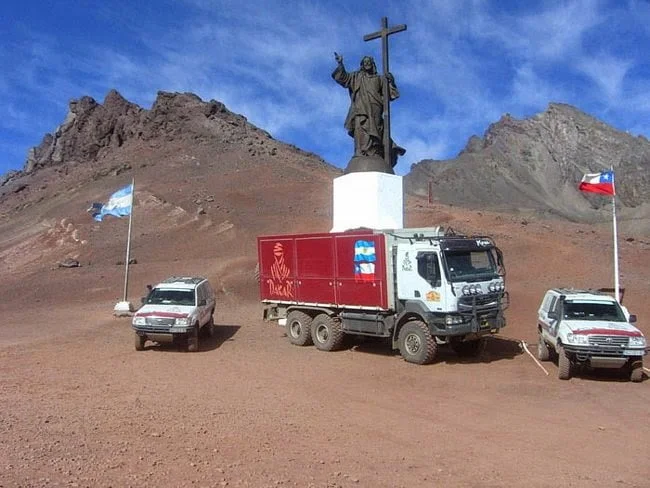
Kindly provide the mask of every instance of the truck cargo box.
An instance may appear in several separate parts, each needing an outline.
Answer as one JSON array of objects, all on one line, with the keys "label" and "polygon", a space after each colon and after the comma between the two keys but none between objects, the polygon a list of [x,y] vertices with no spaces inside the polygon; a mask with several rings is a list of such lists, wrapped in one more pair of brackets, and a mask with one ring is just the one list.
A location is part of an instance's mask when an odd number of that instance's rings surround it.
[{"label": "truck cargo box", "polygon": [[258,254],[260,277],[260,295],[263,302],[273,302],[309,304],[321,304],[329,306],[366,308],[384,310],[389,308],[387,272],[386,238],[384,234],[367,229],[337,233],[323,233],[265,236],[258,237]]}]

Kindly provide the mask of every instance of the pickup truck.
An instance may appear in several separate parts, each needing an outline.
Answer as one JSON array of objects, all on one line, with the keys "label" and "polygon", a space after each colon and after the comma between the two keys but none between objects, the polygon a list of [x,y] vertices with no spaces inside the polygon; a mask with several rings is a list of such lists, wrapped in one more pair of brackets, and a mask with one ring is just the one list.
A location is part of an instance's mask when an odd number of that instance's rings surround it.
[{"label": "pickup truck", "polygon": [[557,357],[559,379],[568,380],[579,365],[595,368],[626,368],[632,382],[640,382],[643,378],[643,357],[646,353],[646,340],[642,332],[631,323],[636,323],[636,316],[631,314],[611,296],[596,291],[556,288],[547,291],[538,311],[538,358],[542,361],[549,361],[553,355]]}]

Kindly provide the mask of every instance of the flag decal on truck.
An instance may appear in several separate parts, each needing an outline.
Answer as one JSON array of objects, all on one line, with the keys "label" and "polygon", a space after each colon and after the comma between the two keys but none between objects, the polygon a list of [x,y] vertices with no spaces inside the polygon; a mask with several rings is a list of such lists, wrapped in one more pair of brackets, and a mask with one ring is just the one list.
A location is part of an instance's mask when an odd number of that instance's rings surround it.
[{"label": "flag decal on truck", "polygon": [[376,260],[375,245],[374,241],[358,240],[355,243],[354,269],[355,271],[355,280],[360,281],[375,281],[375,264]]}]

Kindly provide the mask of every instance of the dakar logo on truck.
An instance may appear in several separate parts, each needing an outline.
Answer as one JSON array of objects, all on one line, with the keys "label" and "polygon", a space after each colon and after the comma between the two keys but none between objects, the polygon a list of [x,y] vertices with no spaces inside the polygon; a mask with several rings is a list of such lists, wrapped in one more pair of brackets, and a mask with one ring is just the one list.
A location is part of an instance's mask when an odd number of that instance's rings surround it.
[{"label": "dakar logo on truck", "polygon": [[285,261],[283,245],[279,242],[274,245],[273,251],[274,257],[274,262],[271,268],[271,278],[267,279],[267,283],[269,287],[269,293],[272,295],[278,296],[290,299],[295,297],[293,280],[289,279],[291,272]]}]

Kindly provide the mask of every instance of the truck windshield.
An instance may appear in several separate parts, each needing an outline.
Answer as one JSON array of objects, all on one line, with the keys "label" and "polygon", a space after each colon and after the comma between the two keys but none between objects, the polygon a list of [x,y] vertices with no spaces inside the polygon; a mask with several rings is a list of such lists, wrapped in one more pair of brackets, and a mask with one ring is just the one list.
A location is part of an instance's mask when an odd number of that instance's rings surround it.
[{"label": "truck windshield", "polygon": [[450,282],[474,281],[489,280],[497,277],[498,273],[493,255],[489,250],[480,250],[475,251],[445,251],[445,258]]},{"label": "truck windshield", "polygon": [[563,309],[563,318],[571,320],[603,320],[619,322],[626,322],[625,315],[616,302],[587,302],[565,301]]},{"label": "truck windshield", "polygon": [[194,291],[192,290],[174,290],[154,288],[147,298],[146,303],[151,304],[177,305],[184,306],[195,306]]}]

